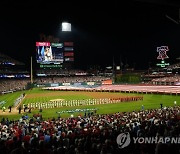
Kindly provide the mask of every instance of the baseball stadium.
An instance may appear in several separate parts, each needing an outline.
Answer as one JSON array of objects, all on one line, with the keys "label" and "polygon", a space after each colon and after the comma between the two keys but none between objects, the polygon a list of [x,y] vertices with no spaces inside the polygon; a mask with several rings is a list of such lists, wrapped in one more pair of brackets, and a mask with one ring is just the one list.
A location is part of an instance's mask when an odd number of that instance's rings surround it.
[{"label": "baseball stadium", "polygon": [[[161,154],[180,154],[180,63],[178,39],[179,22],[166,15],[167,18],[178,25],[173,26],[161,17],[168,7],[159,7],[160,3],[155,7],[148,3],[154,4],[156,0],[149,0],[145,6],[141,0],[133,0],[133,4],[127,3],[128,9],[112,4],[112,13],[109,9],[109,1],[107,8],[101,9],[102,5],[98,6],[94,5],[82,8],[63,4],[39,2],[35,5],[30,2],[20,3],[14,1],[15,11],[11,15],[2,18],[2,24],[6,23],[3,27],[1,44],[0,59],[0,154],[92,154]],[[62,30],[59,34],[59,16],[63,17],[63,13],[72,16],[73,27],[69,21],[62,22]],[[75,13],[78,9],[82,12],[75,17]],[[10,1],[6,3],[5,8],[9,8]],[[171,4],[171,14],[175,13]],[[127,10],[131,12],[126,16],[124,15]],[[122,20],[122,24],[116,23],[117,20]],[[166,1],[165,6],[171,2]],[[26,14],[22,18],[20,14]],[[137,2],[141,4],[136,6]],[[155,13],[159,13],[156,17]],[[58,28],[57,32],[55,24]]]},{"label": "baseball stadium", "polygon": [[[113,70],[108,70],[108,75],[104,71],[96,75],[91,72],[80,70],[76,70],[69,68],[68,71],[63,69],[36,69],[36,76],[31,78],[31,73],[23,71],[23,64],[1,53],[1,66],[3,66],[1,71],[1,94],[0,98],[1,104],[1,118],[4,117],[15,119],[27,114],[31,116],[38,114],[41,114],[43,118],[47,119],[47,118],[68,117],[94,113],[99,114],[111,114],[119,112],[127,112],[138,111],[144,109],[153,109],[160,108],[160,103],[164,107],[174,106],[180,104],[180,89],[179,85],[180,77],[176,74],[160,73],[153,76],[153,72],[150,74],[136,73],[138,72],[130,73],[125,71],[120,75],[117,69],[114,77]],[[179,63],[168,67],[172,67],[172,70],[177,69]],[[73,42],[66,42],[63,44],[73,45]],[[35,44],[46,44],[46,42],[38,42]],[[45,67],[53,64],[41,64]],[[13,70],[15,69],[21,69],[18,73]],[[9,112],[9,107],[12,110]],[[8,66],[8,72],[6,71]]]},{"label": "baseball stadium", "polygon": [[[172,73],[163,72],[162,68],[157,68],[150,72],[148,71],[140,72],[124,70],[122,71],[110,69],[95,74],[94,71],[73,69],[70,62],[67,66],[65,61],[60,70],[57,64],[49,64],[39,63],[39,59],[37,57],[37,62],[43,69],[39,67],[35,70],[31,69],[31,73],[24,69],[24,64],[2,53],[0,55],[1,70],[0,75],[1,79],[0,86],[1,87],[0,104],[1,107],[0,114],[2,133],[8,129],[3,127],[11,126],[14,122],[21,121],[20,127],[24,128],[24,124],[31,122],[32,126],[30,135],[31,137],[31,133],[39,132],[34,130],[37,126],[47,124],[43,127],[50,132],[57,128],[65,135],[63,138],[68,139],[67,133],[70,132],[78,137],[80,134],[87,137],[91,133],[95,136],[102,132],[110,133],[109,129],[116,134],[111,140],[115,140],[117,136],[120,132],[127,131],[128,126],[125,125],[136,123],[140,123],[144,121],[148,121],[153,118],[157,123],[162,121],[159,119],[168,117],[169,121],[180,119],[180,78],[179,73],[180,63],[169,65],[166,70],[171,70]],[[113,154],[122,149],[117,147],[122,145],[118,144],[112,143]],[[68,145],[61,149],[55,149],[60,152],[70,150]],[[63,44],[73,45],[73,42],[64,42]],[[45,42],[37,42],[36,44],[49,44]],[[151,150],[148,144],[145,149]],[[103,140],[98,142],[100,145],[105,141]],[[79,135],[77,130],[83,130]],[[154,124],[156,129],[160,126]],[[94,130],[99,131],[100,132],[91,132]],[[133,148],[128,149],[127,151],[131,151]],[[68,67],[68,69],[63,69],[63,67]],[[66,127],[66,131],[62,130]],[[48,133],[46,137],[51,135]],[[32,70],[35,71],[33,75]],[[131,145],[135,147],[138,145]],[[42,47],[41,52],[43,52]]]},{"label": "baseball stadium", "polygon": [[[0,78],[0,103],[1,137],[8,141],[13,138],[7,136],[14,133],[7,126],[15,127],[18,121],[18,128],[12,128],[18,140],[23,140],[28,136],[27,142],[23,141],[24,144],[28,144],[31,152],[33,147],[29,140],[34,136],[39,142],[40,138],[40,130],[43,132],[41,136],[45,146],[55,144],[50,142],[54,135],[50,134],[54,132],[56,137],[61,137],[61,139],[56,139],[57,147],[51,148],[45,147],[51,151],[55,150],[59,153],[72,150],[75,151],[76,142],[69,135],[75,135],[74,138],[79,138],[88,140],[88,136],[92,138],[96,137],[95,141],[100,145],[100,149],[89,148],[96,151],[102,149],[103,144],[109,150],[114,153],[124,150],[130,152],[136,147],[139,152],[139,144],[133,144],[131,148],[124,148],[124,146],[128,146],[130,142],[121,143],[122,137],[120,133],[128,132],[135,133],[135,128],[143,133],[149,127],[154,126],[155,132],[158,132],[159,125],[161,126],[161,120],[172,123],[175,128],[169,127],[170,130],[178,129],[178,122],[180,118],[180,77],[179,73],[180,63],[178,63],[167,66],[153,68],[152,70],[137,71],[130,69],[118,69],[119,67],[109,67],[104,70],[87,70],[73,69],[74,54],[73,51],[73,42],[54,43],[46,42],[36,42],[36,61],[37,67],[33,68],[33,61],[31,56],[31,67],[30,72],[25,69],[24,64],[0,52],[0,61],[1,67]],[[43,58],[48,47],[54,59]],[[155,148],[156,144],[151,144],[145,146],[143,150],[153,150]],[[164,54],[159,58],[162,58],[161,65],[165,65]],[[64,143],[68,139],[68,144],[72,144],[72,148]],[[88,147],[79,146],[86,152]],[[151,125],[147,124],[150,120],[154,121]],[[36,130],[39,126],[44,128],[44,129]],[[22,132],[23,127],[25,131],[23,136]],[[162,50],[167,49],[163,45]],[[36,149],[40,148],[38,143]],[[154,131],[148,130],[151,134]],[[67,46],[70,51],[66,51]],[[112,142],[117,140],[117,144]],[[57,142],[62,141],[62,145]],[[106,133],[105,137],[102,133]],[[82,142],[78,141],[84,146]],[[106,141],[112,143],[105,143]],[[28,129],[30,132],[26,132]],[[59,52],[62,54],[57,54]]]}]

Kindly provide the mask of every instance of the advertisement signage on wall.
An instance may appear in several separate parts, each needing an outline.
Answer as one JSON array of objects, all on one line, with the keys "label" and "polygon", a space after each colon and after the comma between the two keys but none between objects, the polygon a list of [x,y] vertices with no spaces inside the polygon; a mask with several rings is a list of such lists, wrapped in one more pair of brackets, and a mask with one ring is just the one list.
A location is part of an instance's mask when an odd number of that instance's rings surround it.
[{"label": "advertisement signage on wall", "polygon": [[88,85],[92,86],[95,85],[95,82],[87,82],[87,86]]},{"label": "advertisement signage on wall", "polygon": [[102,85],[112,85],[112,80],[110,79],[108,80],[102,81]]}]

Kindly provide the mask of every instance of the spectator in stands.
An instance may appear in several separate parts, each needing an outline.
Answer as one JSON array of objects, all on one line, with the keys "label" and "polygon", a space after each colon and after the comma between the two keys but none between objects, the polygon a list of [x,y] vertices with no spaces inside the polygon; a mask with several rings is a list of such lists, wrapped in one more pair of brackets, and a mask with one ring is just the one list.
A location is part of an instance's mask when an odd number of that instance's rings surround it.
[{"label": "spectator in stands", "polygon": [[23,119],[26,120],[30,117],[28,116],[27,114],[23,116]]},{"label": "spectator in stands", "polygon": [[160,153],[179,153],[180,149],[179,144],[162,144],[161,142],[157,144],[153,143],[149,144],[140,143],[136,143],[131,142],[129,146],[122,149],[118,148],[116,140],[118,135],[124,132],[128,132],[132,138],[135,137],[179,137],[180,135],[180,115],[180,106],[174,106],[172,107],[167,107],[167,108],[144,110],[129,112],[116,113],[112,114],[96,115],[90,115],[86,117],[80,117],[82,116],[67,118],[61,118],[55,119],[55,118],[44,120],[38,117],[41,117],[40,113],[33,115],[37,118],[30,118],[26,119],[24,115],[20,120],[14,121],[9,121],[8,119],[2,118],[0,125],[0,149],[1,153],[18,153],[16,152],[25,153],[73,153],[77,154],[82,153],[96,153],[100,154],[107,153],[129,153],[133,154],[138,153],[138,154],[143,153],[149,154]]}]

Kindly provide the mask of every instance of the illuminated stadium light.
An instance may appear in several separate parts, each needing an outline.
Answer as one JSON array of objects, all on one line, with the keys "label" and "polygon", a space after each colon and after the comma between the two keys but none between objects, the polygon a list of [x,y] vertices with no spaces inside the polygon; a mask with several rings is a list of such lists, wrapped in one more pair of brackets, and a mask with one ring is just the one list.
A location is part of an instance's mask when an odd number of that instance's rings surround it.
[{"label": "illuminated stadium light", "polygon": [[63,22],[62,25],[62,31],[69,32],[71,32],[71,24],[67,22]]},{"label": "illuminated stadium light", "polygon": [[120,70],[120,66],[116,66],[116,70]]}]

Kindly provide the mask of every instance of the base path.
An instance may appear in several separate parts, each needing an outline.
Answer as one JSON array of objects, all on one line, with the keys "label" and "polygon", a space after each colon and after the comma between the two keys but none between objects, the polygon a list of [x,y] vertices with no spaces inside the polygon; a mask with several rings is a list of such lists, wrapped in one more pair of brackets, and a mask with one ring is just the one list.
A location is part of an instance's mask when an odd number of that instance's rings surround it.
[{"label": "base path", "polygon": [[[17,112],[19,112],[17,108],[13,107],[11,110],[11,112],[9,112],[9,109],[6,109],[4,113],[1,109],[0,111],[0,115],[14,115],[19,113]],[[23,113],[22,111],[21,114]]]}]

